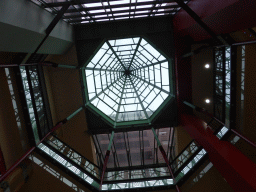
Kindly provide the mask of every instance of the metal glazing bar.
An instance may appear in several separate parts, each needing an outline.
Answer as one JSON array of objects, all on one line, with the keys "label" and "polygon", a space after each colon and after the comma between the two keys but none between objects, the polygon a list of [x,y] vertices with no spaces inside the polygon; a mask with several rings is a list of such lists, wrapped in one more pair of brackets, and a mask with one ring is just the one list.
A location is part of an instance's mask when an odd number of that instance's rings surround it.
[{"label": "metal glazing bar", "polygon": [[143,81],[148,84],[156,88],[165,93],[169,95],[170,93],[167,91],[161,88],[160,87],[153,84],[143,79],[132,74],[130,75],[132,75],[136,78],[141,80],[142,81]]},{"label": "metal glazing bar", "polygon": [[118,60],[122,66],[125,71],[126,69],[119,57],[118,57],[116,53],[109,42],[107,40],[106,42],[110,48],[112,52],[113,52],[115,56]]},{"label": "metal glazing bar", "polygon": [[130,76],[129,77],[130,81],[133,87],[134,91],[135,92],[138,99],[142,108],[147,119],[148,121],[149,119],[149,117],[143,104],[137,91],[132,80]]},{"label": "metal glazing bar", "polygon": [[[77,2],[73,0],[70,1],[62,2],[47,3],[46,2],[45,7],[51,8],[54,7],[58,7],[63,6],[68,4],[69,5],[76,5],[90,3],[97,3],[108,2],[121,1],[119,0],[110,0],[112,1],[106,0],[79,0],[79,2]],[[176,1],[173,0],[164,0],[160,2],[164,3],[172,3]],[[133,5],[131,4],[126,4],[131,6]],[[152,2],[149,2],[149,4],[152,4]]]},{"label": "metal glazing bar", "polygon": [[96,68],[86,67],[85,70],[90,70],[99,71],[103,71],[116,72],[121,72],[119,70],[115,70],[105,69],[98,69]]},{"label": "metal glazing bar", "polygon": [[132,64],[136,54],[137,54],[138,49],[142,40],[141,36],[140,38],[137,45],[132,58],[128,68],[129,71],[130,69],[130,68]]},{"label": "metal glazing bar", "polygon": [[100,93],[96,93],[96,96],[95,96],[87,102],[86,103],[84,106],[86,107],[88,105],[95,99],[99,97],[97,96],[99,96],[112,86],[114,85],[112,84],[114,84],[120,79],[118,79],[116,80],[110,84],[110,85],[103,89]]},{"label": "metal glazing bar", "polygon": [[[132,6],[139,6],[148,5],[152,5],[152,2],[135,2],[137,3],[126,4],[122,4],[110,5],[111,10],[112,8],[116,8],[129,7],[129,5]],[[101,6],[97,6],[99,7],[83,8],[82,9],[78,8],[77,10],[73,9],[69,9],[65,12],[67,13],[71,13],[81,11],[85,11],[100,10],[104,8]],[[162,3],[169,3],[174,2],[173,0],[163,0]],[[178,8],[181,6],[176,5],[172,5],[172,8]],[[136,11],[135,9],[134,11]]]},{"label": "metal glazing bar", "polygon": [[[114,11],[113,14],[124,13],[130,13],[136,11],[144,11],[153,10],[164,9],[162,8],[167,9],[172,9],[175,7],[172,5],[169,6],[167,5],[163,7],[148,8],[144,8],[134,9],[135,10],[131,9],[118,11]],[[67,15],[69,16],[65,16],[65,20],[66,19],[81,18],[81,15]],[[94,16],[105,15],[105,12],[102,12],[98,13],[91,13],[91,16]],[[167,12],[173,13],[175,11],[171,10]],[[164,13],[162,12],[156,12],[159,13]],[[109,7],[108,9],[110,9]],[[133,16],[132,14],[131,16]],[[112,17],[114,17],[113,15]]]},{"label": "metal glazing bar", "polygon": [[[86,18],[88,19],[83,19],[69,20],[69,23],[72,24],[77,24],[75,23],[81,24],[81,22],[86,21],[90,21],[91,19]],[[127,16],[125,15],[118,15],[120,16],[109,17],[111,16],[97,18],[97,20],[110,19],[112,18],[115,19],[124,17],[128,17],[128,14]],[[144,13],[138,13],[136,14],[131,15],[133,16],[141,16],[146,14]],[[163,11],[158,13],[165,13],[169,14],[174,12],[171,11]]]},{"label": "metal glazing bar", "polygon": [[116,123],[118,118],[121,105],[122,99],[125,89],[126,82],[127,78],[127,77],[126,75],[125,80],[123,86],[123,87],[120,99],[118,106],[117,112],[115,120],[115,125]]}]

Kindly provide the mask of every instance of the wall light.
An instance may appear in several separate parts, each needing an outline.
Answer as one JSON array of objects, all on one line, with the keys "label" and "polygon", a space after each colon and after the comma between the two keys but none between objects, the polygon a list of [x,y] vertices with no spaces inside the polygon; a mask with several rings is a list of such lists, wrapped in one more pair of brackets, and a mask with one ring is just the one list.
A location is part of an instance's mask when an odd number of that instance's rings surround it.
[{"label": "wall light", "polygon": [[210,103],[210,99],[206,99],[205,101],[208,105]]},{"label": "wall light", "polygon": [[205,68],[207,69],[211,67],[210,66],[209,64],[205,64]]}]

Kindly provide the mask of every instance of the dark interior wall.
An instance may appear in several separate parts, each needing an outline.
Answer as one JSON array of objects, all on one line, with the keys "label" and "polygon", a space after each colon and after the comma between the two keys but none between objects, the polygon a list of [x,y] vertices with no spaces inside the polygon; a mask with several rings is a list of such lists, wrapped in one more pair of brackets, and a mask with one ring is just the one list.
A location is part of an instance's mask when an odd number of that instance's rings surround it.
[{"label": "dark interior wall", "polygon": [[[50,100],[52,104],[52,111],[55,111],[55,116],[53,115],[57,122],[61,121],[66,118],[83,105],[80,80],[79,75],[79,69],[73,69],[61,68],[45,67],[45,76],[47,76],[47,80],[46,82],[48,94]],[[84,111],[82,111],[79,113],[64,125],[58,130],[58,137],[81,154],[86,157],[90,160],[94,162],[95,158],[92,149],[92,141],[90,135],[87,134],[87,120]],[[77,66],[78,64],[76,54],[76,48],[72,47],[65,55],[52,55],[48,56],[46,60],[49,61],[64,65],[72,65]]]},{"label": "dark interior wall", "polygon": [[191,59],[190,57],[184,58],[181,56],[184,54],[191,51],[190,43],[190,39],[186,37],[181,36],[181,35],[174,27],[174,31],[175,53],[175,68],[176,86],[176,90],[178,105],[178,119],[180,114],[180,113],[187,112],[191,113],[193,111],[188,109],[190,108],[186,108],[184,104],[182,104],[182,101],[192,102],[192,84],[191,63]]},{"label": "dark interior wall", "polygon": [[[213,55],[213,49],[206,49],[201,52],[191,57],[192,75],[192,103],[197,106],[203,108],[204,108],[208,111],[213,114],[213,107],[214,103],[213,98],[213,70],[214,66]],[[199,45],[196,45],[192,46],[192,50],[194,50],[204,45],[201,45],[203,44]],[[205,99],[210,99],[211,102],[208,105],[205,101]],[[205,64],[209,64],[211,68],[207,69],[204,66]]]},{"label": "dark interior wall", "polygon": [[4,158],[7,169],[11,167],[15,162],[17,160],[22,156],[24,152],[23,152],[18,129],[15,116],[10,93],[4,68],[0,68],[0,143],[1,149],[3,153]]},{"label": "dark interior wall", "polygon": [[[33,155],[42,161],[42,165],[38,165],[33,162],[31,162],[33,170],[31,175],[29,177],[28,181],[20,188],[19,192],[47,192],[45,191],[52,192],[74,192],[75,190],[73,189],[65,183],[61,181],[58,177],[58,174],[64,177],[66,181],[67,180],[69,181],[69,185],[73,185],[76,186],[81,189],[85,192],[90,192],[90,190],[88,189],[73,178],[67,173],[66,173],[62,171],[55,165],[48,161],[44,159],[39,155],[35,153],[33,153]],[[46,170],[51,170],[51,169],[55,170],[53,172],[49,172]],[[44,165],[43,167],[41,166]]]},{"label": "dark interior wall", "polygon": [[[214,166],[213,165],[209,171],[205,173],[205,172],[200,173],[205,166],[207,165],[208,165],[209,161],[205,161],[207,162],[203,164],[204,166],[202,166],[182,185],[181,190],[183,192],[205,192],[203,191],[211,192],[215,192],[219,191],[224,192],[232,192],[234,191],[225,180]],[[200,177],[198,181],[196,180],[199,178],[195,178],[196,176]],[[195,180],[198,182],[195,182],[193,181]]]},{"label": "dark interior wall", "polygon": [[172,59],[174,54],[172,31],[172,17],[167,17],[165,18],[160,18],[146,19],[122,21],[115,22],[109,23],[104,23],[84,25],[75,27],[75,32],[76,46],[78,55],[78,59],[79,65],[83,65],[92,55],[100,44],[106,38],[118,38],[136,36],[145,36],[166,54]]},{"label": "dark interior wall", "polygon": [[[210,0],[206,1],[202,0],[198,0],[196,1],[192,1],[188,4],[195,13],[197,13],[200,18],[218,35],[253,27],[256,25],[256,21],[252,15],[255,15],[256,3],[254,0],[250,0],[246,1],[242,0],[229,0],[225,1],[219,0]],[[184,36],[189,35],[196,41],[202,40],[210,38],[209,34],[204,31],[183,9],[174,17],[174,27]]]}]

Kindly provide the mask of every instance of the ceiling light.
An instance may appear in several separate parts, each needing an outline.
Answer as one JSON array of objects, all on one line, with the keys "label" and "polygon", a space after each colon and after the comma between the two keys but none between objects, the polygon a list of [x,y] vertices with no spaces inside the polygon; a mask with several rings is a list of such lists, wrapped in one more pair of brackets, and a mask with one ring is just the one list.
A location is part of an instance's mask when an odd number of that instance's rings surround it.
[{"label": "ceiling light", "polygon": [[210,66],[209,64],[205,64],[205,68],[207,69],[211,67]]},{"label": "ceiling light", "polygon": [[205,101],[208,105],[210,103],[210,99],[206,99]]}]

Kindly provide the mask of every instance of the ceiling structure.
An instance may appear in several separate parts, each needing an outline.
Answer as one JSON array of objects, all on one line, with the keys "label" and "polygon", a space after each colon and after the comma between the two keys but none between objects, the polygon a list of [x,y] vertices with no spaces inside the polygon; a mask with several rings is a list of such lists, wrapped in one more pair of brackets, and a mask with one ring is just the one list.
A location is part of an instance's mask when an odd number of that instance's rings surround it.
[{"label": "ceiling structure", "polygon": [[[69,1],[57,0],[30,0],[33,2],[44,8],[48,11],[54,13],[58,13],[61,9],[62,6],[68,6],[68,7],[63,16],[63,20],[71,24],[86,24],[94,22],[105,22],[117,20],[132,19],[136,18],[151,17],[156,17],[160,16],[173,15],[180,10],[180,6],[173,0],[117,0],[109,1],[111,0],[73,0]],[[189,0],[183,2],[188,4]]]},{"label": "ceiling structure", "polygon": [[[173,93],[170,89],[172,83],[168,74],[171,69],[168,59],[151,46],[143,37],[134,37],[132,38],[124,39],[106,40],[96,54],[81,69],[84,76],[84,84],[87,88],[86,99],[92,105],[100,110],[94,110],[104,117],[103,113],[107,116],[106,120],[110,119],[115,129],[119,122],[124,122],[141,121],[145,120],[150,124],[151,120],[150,118],[167,98],[171,98]],[[180,9],[176,4],[170,1],[128,1],[106,1],[86,3],[81,4],[86,1],[74,1],[69,2],[59,1],[52,2],[40,1],[41,5],[45,7],[48,11],[55,12],[62,11],[59,7],[67,5],[66,9],[63,14],[63,19],[72,24],[77,24],[124,19],[130,19],[140,17],[148,17],[174,14],[174,10]],[[134,132],[126,132],[122,134],[115,134],[114,142],[116,142],[118,147],[123,150],[125,144],[130,143],[125,140],[131,139]],[[135,134],[139,134],[133,142],[136,143],[144,132],[149,134],[147,129],[141,132],[139,131]],[[109,138],[105,139],[101,138],[101,149],[106,148],[104,140],[108,143],[110,142]],[[114,154],[113,159],[109,161],[109,167],[116,167]],[[143,151],[144,155],[149,157],[148,160],[151,161],[151,156],[149,152]],[[195,157],[189,164],[189,171],[194,165]],[[168,151],[171,146],[168,144],[165,150]],[[147,140],[142,141],[147,147]],[[145,165],[145,161],[141,161],[141,165]],[[186,174],[185,166],[182,174]],[[141,187],[147,186],[141,182]],[[112,154],[116,153],[116,149],[114,149]],[[128,157],[129,148],[126,152]],[[206,152],[200,156],[201,159]],[[136,160],[141,160],[143,155],[141,157]],[[106,133],[105,137],[110,137]],[[94,137],[100,137],[99,134]],[[89,81],[94,83],[86,83]],[[151,106],[154,102],[155,106]],[[167,135],[170,135],[170,130]],[[124,47],[128,49],[121,49]],[[127,158],[127,164],[129,163]]]}]

